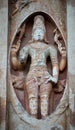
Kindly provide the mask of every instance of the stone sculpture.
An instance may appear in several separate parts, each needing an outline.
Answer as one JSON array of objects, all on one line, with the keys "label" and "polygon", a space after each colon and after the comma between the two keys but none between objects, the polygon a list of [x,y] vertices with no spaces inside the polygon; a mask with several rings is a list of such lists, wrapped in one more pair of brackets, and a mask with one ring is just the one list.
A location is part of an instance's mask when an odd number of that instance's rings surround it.
[{"label": "stone sculpture", "polygon": [[[61,47],[63,46],[59,46],[60,42],[59,41],[59,36],[57,30],[54,31],[54,40],[58,46],[58,49],[62,56],[62,58],[59,66],[59,63],[58,65],[57,51],[55,47],[51,45],[48,45],[48,41],[46,39],[46,34],[45,21],[43,16],[39,15],[38,15],[34,17],[34,22],[32,32],[32,40],[28,42],[31,43],[27,45],[21,49],[21,51],[20,49],[21,41],[22,38],[24,34],[25,30],[25,23],[22,27],[20,31],[21,32],[19,38],[17,42],[17,44],[12,45],[11,52],[11,60],[12,68],[17,71],[24,68],[29,54],[31,58],[31,63],[29,71],[26,78],[25,84],[28,96],[29,107],[30,113],[33,117],[37,118],[38,108],[38,104],[40,104],[41,114],[42,119],[46,118],[48,114],[49,98],[50,97],[53,85],[57,84],[58,80],[59,72],[60,69],[62,72],[66,65],[66,50],[63,51],[63,49],[66,49]],[[52,74],[49,73],[47,69],[46,61],[48,56],[50,56],[51,60],[52,68]],[[40,97],[40,103],[38,103],[38,97]],[[19,57],[18,54],[18,52],[19,53]]]}]

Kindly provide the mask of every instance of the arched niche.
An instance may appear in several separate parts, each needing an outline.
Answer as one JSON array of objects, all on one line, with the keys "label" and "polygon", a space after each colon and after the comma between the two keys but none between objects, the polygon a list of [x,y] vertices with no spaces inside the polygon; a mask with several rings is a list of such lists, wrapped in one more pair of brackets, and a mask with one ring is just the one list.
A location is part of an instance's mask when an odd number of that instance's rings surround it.
[{"label": "arched niche", "polygon": [[[31,61],[30,62],[30,58],[29,56],[27,63],[26,68],[25,66],[25,71],[23,72],[16,72],[11,68],[11,64],[10,62],[9,68],[10,84],[11,95],[11,99],[13,106],[17,113],[20,117],[23,120],[29,123],[34,125],[36,120],[37,122],[41,119],[40,115],[40,111],[38,111],[38,119],[35,119],[32,117],[28,114],[29,112],[27,96],[27,94],[25,90],[14,89],[12,82],[13,81],[12,79],[12,75],[19,77],[23,76],[23,78],[26,77],[27,74],[29,70],[30,63]],[[26,45],[27,45],[29,40],[31,40],[31,36],[32,30],[33,20],[34,16],[38,15],[39,14],[43,15],[45,19],[46,22],[45,22],[47,33],[46,31],[47,40],[48,40],[50,44],[54,44],[52,45],[56,47],[57,50],[57,47],[54,42],[54,36],[53,32],[56,27],[57,27],[60,33],[61,33],[59,29],[56,25],[56,24],[53,20],[47,13],[40,11],[33,13],[30,15],[25,19],[24,18],[20,25],[17,29],[21,27],[24,23],[26,23],[26,27],[25,34],[22,41],[21,46],[21,48]],[[67,75],[67,65],[65,69],[62,73],[61,71],[59,75],[59,80],[65,80],[64,88],[60,93],[58,92],[54,92],[54,89],[53,91],[50,99],[49,112],[48,118],[51,120],[52,120],[51,117],[55,118],[54,117],[54,114],[57,113],[58,110],[56,109],[59,108],[60,110],[60,105],[63,105],[63,101],[61,101],[65,98],[66,88],[65,90]],[[16,42],[18,38],[17,31],[16,32],[12,41],[10,45],[10,50],[11,52],[11,48],[12,44],[16,43]],[[51,68],[50,59],[47,60],[48,71],[51,72]],[[62,44],[65,45],[66,45],[65,40],[64,42],[64,37],[62,40]],[[61,58],[59,53],[59,52],[58,51],[58,55],[59,63]],[[9,55],[9,63],[11,57]],[[30,119],[31,119],[33,118],[33,121],[30,121]],[[22,81],[25,82],[25,81],[26,80]],[[47,121],[47,120],[48,119],[44,120]]]}]

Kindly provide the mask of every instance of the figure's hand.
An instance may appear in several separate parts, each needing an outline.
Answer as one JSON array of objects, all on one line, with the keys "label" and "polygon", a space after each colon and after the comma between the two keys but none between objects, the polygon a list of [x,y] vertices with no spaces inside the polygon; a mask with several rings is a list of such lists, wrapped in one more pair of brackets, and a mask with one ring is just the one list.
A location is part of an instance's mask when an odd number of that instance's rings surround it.
[{"label": "figure's hand", "polygon": [[66,56],[66,47],[62,47],[61,45],[58,45],[58,49],[61,55],[62,56]]},{"label": "figure's hand", "polygon": [[11,53],[15,53],[15,54],[19,51],[20,47],[20,40],[16,43],[18,44],[12,45],[11,49]]},{"label": "figure's hand", "polygon": [[64,47],[66,46],[62,47],[62,43],[59,41],[62,39],[62,35],[60,34],[59,33],[57,29],[57,27],[54,31],[54,42],[57,44],[58,48],[59,51],[62,56],[66,56],[66,47]]},{"label": "figure's hand", "polygon": [[62,38],[61,34],[58,33],[58,29],[57,28],[53,31],[54,33],[54,42],[58,45],[59,38],[60,40]]},{"label": "figure's hand", "polygon": [[47,79],[45,83],[51,82],[55,84],[56,84],[58,80],[54,77],[52,77],[51,75],[44,78],[48,78]]},{"label": "figure's hand", "polygon": [[57,45],[58,43],[58,41],[60,37],[60,34],[55,34],[54,39],[54,41]]}]

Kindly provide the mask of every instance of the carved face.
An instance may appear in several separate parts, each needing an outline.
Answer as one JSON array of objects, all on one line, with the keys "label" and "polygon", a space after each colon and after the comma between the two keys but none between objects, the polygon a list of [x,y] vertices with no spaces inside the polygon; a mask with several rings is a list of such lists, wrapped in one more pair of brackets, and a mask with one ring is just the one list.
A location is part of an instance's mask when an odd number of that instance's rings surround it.
[{"label": "carved face", "polygon": [[34,32],[33,33],[33,39],[36,40],[43,40],[44,38],[45,32],[40,28],[36,28]]},{"label": "carved face", "polygon": [[43,16],[36,16],[34,19],[33,31],[32,35],[33,39],[37,41],[38,40],[43,40],[45,35],[46,31],[44,23],[44,19]]}]

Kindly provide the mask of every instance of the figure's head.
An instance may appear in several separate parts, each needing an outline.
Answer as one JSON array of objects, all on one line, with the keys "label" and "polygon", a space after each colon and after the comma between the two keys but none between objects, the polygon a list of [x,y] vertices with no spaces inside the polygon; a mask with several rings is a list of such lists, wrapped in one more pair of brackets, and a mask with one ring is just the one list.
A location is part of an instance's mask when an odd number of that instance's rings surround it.
[{"label": "figure's head", "polygon": [[38,41],[44,40],[46,32],[45,24],[44,17],[42,15],[38,15],[34,17],[34,23],[32,33],[32,37],[35,41],[40,40]]}]

